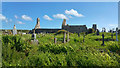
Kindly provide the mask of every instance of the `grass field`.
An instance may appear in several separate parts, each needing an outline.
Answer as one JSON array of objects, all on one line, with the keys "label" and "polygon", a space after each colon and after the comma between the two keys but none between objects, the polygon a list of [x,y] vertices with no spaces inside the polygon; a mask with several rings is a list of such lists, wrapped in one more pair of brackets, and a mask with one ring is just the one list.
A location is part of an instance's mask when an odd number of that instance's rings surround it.
[{"label": "grass field", "polygon": [[[83,43],[83,36],[81,33],[79,38],[77,34],[70,33],[70,41],[66,43],[62,43],[63,39],[63,34],[60,34],[56,36],[57,40],[57,42],[58,43],[54,44],[54,34],[47,34],[43,35],[41,34],[37,34],[37,38],[39,42],[39,44],[37,45],[32,44],[31,41],[31,34],[22,35],[11,36],[13,35],[3,35],[2,38],[2,65],[5,66],[92,66],[90,67],[98,66],[102,66],[107,67],[111,66],[120,67],[120,46],[119,46],[117,41],[105,41],[105,45],[100,45],[102,44],[102,40],[95,40],[98,39],[102,39],[102,33],[98,36],[93,33],[85,36],[85,40]],[[111,39],[111,34],[109,33],[104,33],[105,35],[105,39]],[[116,39],[115,33],[113,38]],[[120,35],[119,38],[120,40]]]}]

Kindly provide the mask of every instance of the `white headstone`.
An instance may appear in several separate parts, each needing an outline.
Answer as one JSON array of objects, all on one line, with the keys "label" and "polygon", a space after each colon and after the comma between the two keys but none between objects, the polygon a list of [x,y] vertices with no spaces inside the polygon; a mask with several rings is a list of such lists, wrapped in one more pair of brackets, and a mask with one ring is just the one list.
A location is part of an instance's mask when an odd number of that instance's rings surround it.
[{"label": "white headstone", "polygon": [[14,24],[13,31],[13,35],[16,35],[17,33],[17,31],[15,26]]}]

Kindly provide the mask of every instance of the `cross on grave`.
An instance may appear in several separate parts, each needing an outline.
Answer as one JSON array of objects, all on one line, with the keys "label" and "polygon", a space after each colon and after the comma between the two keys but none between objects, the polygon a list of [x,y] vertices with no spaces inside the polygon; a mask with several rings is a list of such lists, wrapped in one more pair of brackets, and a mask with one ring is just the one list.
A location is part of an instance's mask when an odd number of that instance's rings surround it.
[{"label": "cross on grave", "polygon": [[102,34],[102,45],[104,45],[104,34]]}]

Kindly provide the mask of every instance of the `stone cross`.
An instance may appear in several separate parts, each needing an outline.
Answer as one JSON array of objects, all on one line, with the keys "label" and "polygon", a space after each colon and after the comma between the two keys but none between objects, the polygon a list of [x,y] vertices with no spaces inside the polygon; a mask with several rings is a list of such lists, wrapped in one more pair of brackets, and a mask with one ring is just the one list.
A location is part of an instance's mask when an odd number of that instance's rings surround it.
[{"label": "stone cross", "polygon": [[57,41],[57,38],[55,36],[54,38],[54,42],[56,45]]},{"label": "stone cross", "polygon": [[116,28],[116,41],[118,41],[118,28]]},{"label": "stone cross", "polygon": [[69,42],[69,30],[67,33],[67,42]]},{"label": "stone cross", "polygon": [[64,43],[66,43],[66,38],[65,40],[66,36],[66,32],[64,32],[63,44]]},{"label": "stone cross", "polygon": [[17,31],[15,26],[14,24],[13,31],[13,35],[16,35],[17,33]]},{"label": "stone cross", "polygon": [[102,45],[104,45],[104,34],[102,34]]}]

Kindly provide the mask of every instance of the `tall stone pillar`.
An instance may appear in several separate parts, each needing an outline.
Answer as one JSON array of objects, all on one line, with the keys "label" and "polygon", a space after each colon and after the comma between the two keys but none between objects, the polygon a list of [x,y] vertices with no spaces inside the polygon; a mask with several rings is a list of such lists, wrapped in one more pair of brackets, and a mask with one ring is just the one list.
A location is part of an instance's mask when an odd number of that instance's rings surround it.
[{"label": "tall stone pillar", "polygon": [[64,43],[66,43],[66,32],[64,32],[63,44]]},{"label": "tall stone pillar", "polygon": [[37,18],[37,25],[36,23],[35,29],[39,29],[40,27],[40,20],[41,19]]},{"label": "tall stone pillar", "polygon": [[62,24],[62,28],[63,30],[65,25],[66,27],[66,19],[64,19]]}]

